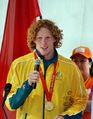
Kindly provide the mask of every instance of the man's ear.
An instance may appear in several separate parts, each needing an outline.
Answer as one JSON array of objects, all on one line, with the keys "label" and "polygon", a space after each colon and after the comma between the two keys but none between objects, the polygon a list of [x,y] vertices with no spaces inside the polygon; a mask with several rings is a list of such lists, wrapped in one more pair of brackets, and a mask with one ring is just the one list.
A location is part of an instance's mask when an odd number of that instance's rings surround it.
[{"label": "man's ear", "polygon": [[54,44],[56,41],[56,39],[54,39]]},{"label": "man's ear", "polygon": [[32,41],[36,44],[36,40]]}]

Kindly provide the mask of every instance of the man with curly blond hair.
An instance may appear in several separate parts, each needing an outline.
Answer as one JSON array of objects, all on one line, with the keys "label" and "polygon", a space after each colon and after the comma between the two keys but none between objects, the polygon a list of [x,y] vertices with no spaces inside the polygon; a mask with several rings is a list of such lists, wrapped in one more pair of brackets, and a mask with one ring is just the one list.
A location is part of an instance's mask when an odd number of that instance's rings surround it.
[{"label": "man with curly blond hair", "polygon": [[[86,106],[87,98],[84,84],[83,79],[78,67],[76,66],[74,62],[58,54],[56,48],[60,48],[62,44],[61,40],[63,39],[63,35],[62,32],[54,22],[44,19],[46,20],[39,20],[33,23],[28,30],[27,41],[28,46],[31,51],[32,52],[15,60],[12,64],[10,70],[8,74],[7,83],[12,83],[12,88],[10,92],[6,101],[6,103],[7,107],[11,110],[17,110],[17,112],[16,119],[81,119],[83,110],[84,110]],[[34,69],[37,59],[40,64],[38,71]]]}]

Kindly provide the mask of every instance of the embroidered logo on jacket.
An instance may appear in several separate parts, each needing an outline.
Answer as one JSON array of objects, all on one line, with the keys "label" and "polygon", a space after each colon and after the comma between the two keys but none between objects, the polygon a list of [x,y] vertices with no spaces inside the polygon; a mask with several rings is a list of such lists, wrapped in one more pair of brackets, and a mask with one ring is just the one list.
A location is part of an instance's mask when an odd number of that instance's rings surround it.
[{"label": "embroidered logo on jacket", "polygon": [[56,74],[56,80],[62,80],[62,73],[58,72]]}]

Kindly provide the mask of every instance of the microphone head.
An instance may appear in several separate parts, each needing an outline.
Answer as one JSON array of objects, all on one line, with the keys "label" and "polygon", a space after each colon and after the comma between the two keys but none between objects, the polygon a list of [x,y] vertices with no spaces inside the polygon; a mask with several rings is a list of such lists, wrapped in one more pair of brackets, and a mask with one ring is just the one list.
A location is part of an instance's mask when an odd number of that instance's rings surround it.
[{"label": "microphone head", "polygon": [[5,92],[2,104],[2,109],[3,109],[5,102],[6,99],[9,92],[10,92],[12,85],[9,83],[7,83],[4,89]]},{"label": "microphone head", "polygon": [[36,64],[34,65],[40,65],[41,61],[38,59],[36,59],[34,63]]},{"label": "microphone head", "polygon": [[4,90],[6,91],[4,92],[10,92],[12,85],[9,83],[7,83]]}]

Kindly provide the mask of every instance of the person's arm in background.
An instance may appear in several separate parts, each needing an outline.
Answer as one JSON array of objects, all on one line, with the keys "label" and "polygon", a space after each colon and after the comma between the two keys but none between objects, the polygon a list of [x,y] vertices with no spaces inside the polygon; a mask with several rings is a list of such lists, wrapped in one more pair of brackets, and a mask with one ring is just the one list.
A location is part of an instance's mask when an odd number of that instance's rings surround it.
[{"label": "person's arm in background", "polygon": [[[91,88],[87,89],[86,88],[87,96],[87,105],[85,111],[86,112],[91,112],[91,108],[92,100],[92,87],[93,77],[91,75],[89,78],[89,82],[88,86]],[[85,83],[85,85],[86,85],[86,84]]]},{"label": "person's arm in background", "polygon": [[[87,104],[85,111],[86,112],[91,112],[91,109],[92,101],[88,99]],[[93,81],[93,67],[93,63],[92,61],[91,70],[90,68],[90,73],[91,77],[89,78],[92,78]],[[91,92],[88,96],[89,98],[89,95],[92,100],[92,90],[91,91]],[[92,86],[93,82],[92,80],[91,84],[92,82],[91,87],[91,89],[92,89]]]},{"label": "person's arm in background", "polygon": [[[92,90],[93,90],[92,88],[92,85],[93,85],[93,62],[92,62],[91,68],[90,68],[90,77],[89,78],[91,78],[91,84],[90,87],[91,87],[91,90],[89,90],[89,92],[88,92],[88,100],[87,100],[87,106],[86,106],[85,112],[91,112],[91,105],[92,105]],[[89,99],[89,98],[91,98]],[[90,100],[91,99],[91,100]]]},{"label": "person's arm in background", "polygon": [[91,112],[91,100],[89,100],[87,101],[87,105],[85,111],[86,112]]}]

